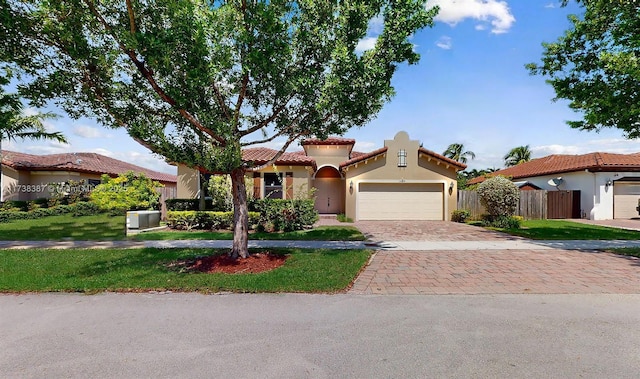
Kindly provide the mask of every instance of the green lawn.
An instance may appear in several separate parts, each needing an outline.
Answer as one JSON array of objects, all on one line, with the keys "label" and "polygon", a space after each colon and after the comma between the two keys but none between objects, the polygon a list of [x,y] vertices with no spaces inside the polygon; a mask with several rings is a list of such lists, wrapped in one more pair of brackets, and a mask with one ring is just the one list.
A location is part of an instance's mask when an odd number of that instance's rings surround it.
[{"label": "green lawn", "polygon": [[563,220],[524,220],[521,229],[495,229],[509,234],[537,240],[612,240],[616,239],[623,240],[640,240],[640,232],[593,225],[584,224]]},{"label": "green lawn", "polygon": [[[361,241],[365,240],[364,235],[356,228],[352,226],[320,226],[315,228],[301,231],[273,233],[251,233],[249,237],[252,240],[316,240]],[[158,231],[156,232],[144,232],[133,237],[137,240],[183,240],[187,239],[200,240],[233,240],[232,232],[175,231]]]},{"label": "green lawn", "polygon": [[606,251],[613,253],[621,255],[630,256],[640,258],[640,248],[618,248],[614,249],[609,249]]},{"label": "green lawn", "polygon": [[[65,239],[76,240],[120,240],[125,239],[125,216],[112,217],[106,214],[101,215],[76,217],[69,215],[51,216],[33,220],[17,220],[5,223],[0,223],[0,240],[61,240]],[[322,226],[313,229],[291,232],[269,233],[250,233],[250,239],[259,240],[330,240],[361,241],[366,239],[358,229],[352,226]],[[221,240],[233,240],[233,232],[174,231],[143,232],[131,238],[137,240],[181,240],[188,239]]]},{"label": "green lawn", "polygon": [[146,249],[118,249],[96,250],[70,249],[62,251],[41,249],[25,250],[0,250],[0,292],[81,292],[92,293],[104,291],[140,291],[159,290],[213,292],[225,291],[244,292],[334,292],[343,290],[348,287],[367,261],[372,252],[367,250],[339,250],[272,249],[271,253],[291,255],[284,265],[272,271],[258,274],[222,274],[182,273],[167,266],[170,262],[216,253],[221,255],[222,251],[195,249]]},{"label": "green lawn", "polygon": [[59,240],[63,239],[84,240],[120,240],[125,238],[125,216],[112,217],[105,214],[90,216],[73,217],[71,214],[56,216],[50,216],[32,220],[17,220],[4,223],[0,223],[0,240]]}]

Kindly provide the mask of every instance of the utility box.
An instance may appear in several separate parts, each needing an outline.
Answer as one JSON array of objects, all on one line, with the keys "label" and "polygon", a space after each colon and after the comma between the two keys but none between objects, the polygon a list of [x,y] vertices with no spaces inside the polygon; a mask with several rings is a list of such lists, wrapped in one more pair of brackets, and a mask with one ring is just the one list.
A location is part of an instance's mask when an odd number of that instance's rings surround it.
[{"label": "utility box", "polygon": [[160,222],[160,211],[128,211],[126,219],[127,229],[137,229],[139,230],[151,228],[158,227]]}]

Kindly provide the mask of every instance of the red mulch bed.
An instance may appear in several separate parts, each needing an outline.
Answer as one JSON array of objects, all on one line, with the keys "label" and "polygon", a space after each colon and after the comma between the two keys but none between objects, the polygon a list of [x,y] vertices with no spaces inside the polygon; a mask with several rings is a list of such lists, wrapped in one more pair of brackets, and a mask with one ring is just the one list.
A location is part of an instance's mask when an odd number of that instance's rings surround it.
[{"label": "red mulch bed", "polygon": [[187,271],[195,271],[207,273],[225,273],[229,274],[252,273],[257,273],[269,271],[279,267],[283,265],[288,257],[287,255],[279,255],[266,252],[251,254],[248,258],[231,259],[227,254],[202,257],[187,261],[179,262],[174,266],[181,266]]}]

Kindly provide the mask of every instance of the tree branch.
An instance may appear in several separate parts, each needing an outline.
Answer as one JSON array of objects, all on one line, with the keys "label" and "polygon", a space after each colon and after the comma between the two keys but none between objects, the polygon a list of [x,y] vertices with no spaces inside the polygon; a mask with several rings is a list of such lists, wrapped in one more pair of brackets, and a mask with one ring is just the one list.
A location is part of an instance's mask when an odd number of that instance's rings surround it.
[{"label": "tree branch", "polygon": [[273,112],[271,116],[256,125],[255,126],[243,131],[239,131],[240,136],[248,135],[254,132],[263,128],[276,119],[279,114],[283,111],[291,100],[295,95],[291,94],[287,100],[279,107]]},{"label": "tree branch", "polygon": [[85,0],[85,3],[94,15],[118,45],[119,47],[129,58],[158,95],[164,101],[174,108],[196,128],[217,141],[219,146],[226,146],[226,140],[205,127],[192,115],[186,110],[177,106],[177,102],[164,91],[156,81],[151,72],[145,66],[145,62],[138,59],[134,50],[126,48],[117,38],[111,27],[97,10],[94,4],[89,0]]},{"label": "tree branch", "polygon": [[307,133],[300,132],[289,138],[288,140],[280,150],[268,161],[260,166],[252,167],[251,170],[258,171],[263,169],[274,164],[284,153],[286,150],[290,145],[292,143],[300,137]]},{"label": "tree branch", "polygon": [[135,17],[133,11],[133,7],[131,1],[132,0],[126,0],[128,14],[129,16],[130,27],[130,31],[132,35],[135,35],[136,31],[135,21]]}]

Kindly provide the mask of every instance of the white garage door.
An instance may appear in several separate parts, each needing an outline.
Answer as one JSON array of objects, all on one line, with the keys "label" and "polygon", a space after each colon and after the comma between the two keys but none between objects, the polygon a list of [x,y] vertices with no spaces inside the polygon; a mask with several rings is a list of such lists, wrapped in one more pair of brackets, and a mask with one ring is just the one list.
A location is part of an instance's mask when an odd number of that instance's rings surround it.
[{"label": "white garage door", "polygon": [[640,198],[640,182],[615,182],[613,187],[614,191],[614,218],[621,219],[627,219],[639,217],[636,207],[638,207],[638,201]]},{"label": "white garage door", "polygon": [[443,220],[443,184],[406,183],[360,183],[358,197],[358,220]]}]

